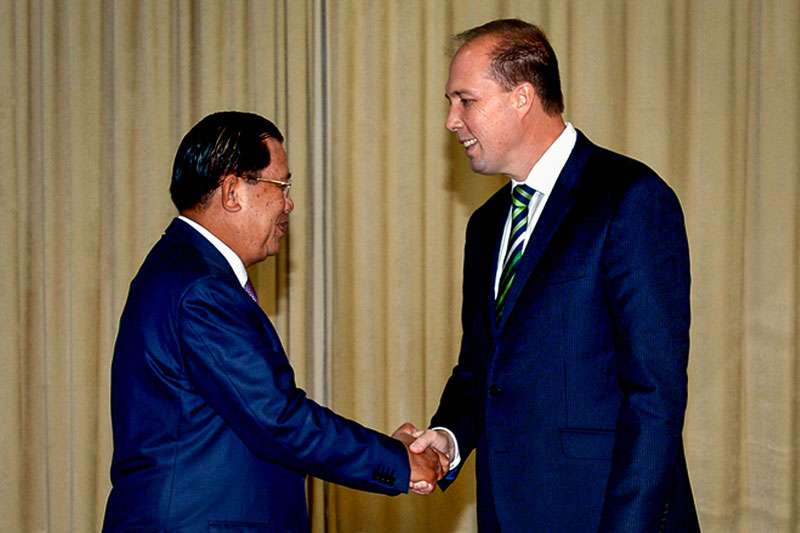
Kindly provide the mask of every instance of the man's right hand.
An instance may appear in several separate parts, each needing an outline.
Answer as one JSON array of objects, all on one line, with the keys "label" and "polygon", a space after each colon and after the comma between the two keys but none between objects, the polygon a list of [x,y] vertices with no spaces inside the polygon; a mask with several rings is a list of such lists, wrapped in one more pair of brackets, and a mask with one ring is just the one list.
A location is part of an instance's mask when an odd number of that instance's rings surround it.
[{"label": "man's right hand", "polygon": [[434,448],[430,447],[420,452],[413,452],[409,447],[415,440],[415,436],[410,432],[402,430],[405,426],[397,430],[392,436],[401,441],[406,445],[411,470],[410,483],[410,489],[419,494],[430,494],[434,489],[437,482],[448,473],[450,460],[446,456]]},{"label": "man's right hand", "polygon": [[416,431],[412,433],[416,440],[410,446],[411,451],[415,453],[420,453],[425,450],[431,448],[435,449],[447,457],[449,461],[452,461],[456,454],[455,444],[450,434],[446,431],[439,429],[428,429]]}]

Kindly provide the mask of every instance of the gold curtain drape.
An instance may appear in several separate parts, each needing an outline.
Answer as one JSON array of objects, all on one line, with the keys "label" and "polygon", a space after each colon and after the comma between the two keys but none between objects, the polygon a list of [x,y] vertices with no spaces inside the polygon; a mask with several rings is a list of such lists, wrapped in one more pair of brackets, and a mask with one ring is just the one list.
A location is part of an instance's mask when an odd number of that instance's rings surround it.
[{"label": "gold curtain drape", "polygon": [[[108,397],[111,354],[118,321],[130,279],[175,212],[168,195],[172,159],[179,140],[189,127],[211,111],[246,108],[272,118],[286,134],[297,186],[293,193],[300,207],[314,198],[307,185],[319,168],[320,139],[310,136],[320,115],[308,98],[320,81],[313,69],[320,56],[319,2],[253,1],[246,2],[150,1],[1,1],[2,55],[0,113],[3,178],[0,279],[3,318],[0,333],[4,368],[0,381],[2,436],[0,529],[4,531],[98,531],[108,493],[111,440]],[[323,376],[321,333],[312,339],[306,331],[320,331],[322,291],[317,273],[321,248],[311,237],[321,222],[301,207],[293,218],[293,238],[280,257],[255,268],[250,273],[292,356],[299,380],[317,390]],[[293,287],[291,301],[287,289],[290,276]]]},{"label": "gold curtain drape", "polygon": [[[111,443],[108,397],[110,355],[129,279],[174,213],[167,191],[172,156],[182,134],[203,115],[219,109],[247,109],[270,117],[285,132],[297,206],[281,254],[252,270],[264,307],[277,326],[302,385],[320,402],[387,433],[406,420],[426,425],[458,352],[463,233],[469,214],[503,183],[503,178],[472,175],[461,150],[444,127],[448,36],[496,17],[517,16],[538,23],[549,35],[560,60],[568,119],[597,143],[646,161],[674,187],[685,209],[692,257],[693,319],[685,444],[703,530],[800,532],[800,238],[800,3],[796,0],[649,0],[644,2],[533,0],[402,0],[100,1],[0,0],[0,165],[3,187],[0,196],[0,353],[4,364],[0,382],[0,528],[4,531],[90,531],[99,529],[107,493]],[[318,532],[388,532],[421,529],[474,533],[474,481],[467,471],[446,494],[389,498],[313,482],[311,493],[313,529]]]}]

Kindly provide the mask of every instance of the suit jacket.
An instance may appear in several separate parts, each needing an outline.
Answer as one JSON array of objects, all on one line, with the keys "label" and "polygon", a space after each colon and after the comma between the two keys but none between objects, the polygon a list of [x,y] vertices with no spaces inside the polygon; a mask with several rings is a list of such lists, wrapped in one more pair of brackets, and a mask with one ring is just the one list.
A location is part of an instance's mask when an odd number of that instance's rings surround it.
[{"label": "suit jacket", "polygon": [[308,399],[295,384],[294,374],[274,328],[259,306],[244,291],[224,257],[203,237],[184,222],[175,219],[147,257],[132,283],[121,321],[112,364],[111,401],[114,447],[111,475],[113,486],[107,505],[104,529],[111,531],[241,531],[308,532],[304,479],[307,474],[358,489],[390,494],[407,492],[410,472],[406,448],[402,443],[344,418]]},{"label": "suit jacket", "polygon": [[639,162],[595,146],[579,131],[576,144],[551,193],[519,264],[499,324],[494,317],[494,282],[501,236],[510,205],[510,184],[501,189],[473,214],[467,226],[462,310],[463,336],[458,363],[448,381],[431,425],[448,427],[455,434],[464,458],[475,448],[479,530],[511,532],[552,531],[691,531],[699,529],[681,443],[686,402],[690,320],[688,247],[681,208],[675,195],[653,171]]}]

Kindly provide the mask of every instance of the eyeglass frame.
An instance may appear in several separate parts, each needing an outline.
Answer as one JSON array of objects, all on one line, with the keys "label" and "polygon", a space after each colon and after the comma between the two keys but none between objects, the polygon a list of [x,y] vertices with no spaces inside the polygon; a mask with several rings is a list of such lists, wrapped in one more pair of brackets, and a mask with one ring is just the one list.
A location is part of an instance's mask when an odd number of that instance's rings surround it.
[{"label": "eyeglass frame", "polygon": [[293,184],[290,180],[285,181],[281,180],[265,178],[261,178],[249,176],[236,176],[237,178],[242,179],[255,181],[262,182],[272,183],[281,187],[284,197],[288,199],[291,188]]}]

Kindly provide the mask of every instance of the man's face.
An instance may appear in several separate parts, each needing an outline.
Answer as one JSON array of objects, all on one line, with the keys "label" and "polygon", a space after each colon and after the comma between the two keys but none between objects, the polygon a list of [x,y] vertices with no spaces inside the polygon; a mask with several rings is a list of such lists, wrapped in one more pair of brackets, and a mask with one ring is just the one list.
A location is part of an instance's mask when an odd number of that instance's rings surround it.
[{"label": "man's face", "polygon": [[[247,225],[246,230],[247,249],[250,256],[244,261],[247,266],[262,261],[267,257],[277,254],[279,250],[279,240],[287,233],[289,213],[293,210],[294,205],[293,200],[286,195],[280,185],[268,182],[259,181],[244,183],[244,207],[247,211]],[[256,177],[263,179],[270,179],[286,182],[291,180],[285,151],[281,143],[272,137],[266,140],[271,157],[269,166],[262,170]]]},{"label": "man's face", "polygon": [[446,89],[446,97],[451,102],[446,127],[455,133],[459,142],[463,145],[473,171],[483,174],[512,174],[515,166],[514,154],[519,134],[517,115],[514,111],[514,93],[503,89],[498,83],[489,77],[490,55],[492,41],[491,37],[483,37],[467,43],[459,49],[451,64]]}]

